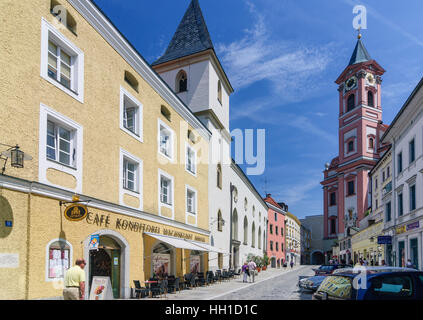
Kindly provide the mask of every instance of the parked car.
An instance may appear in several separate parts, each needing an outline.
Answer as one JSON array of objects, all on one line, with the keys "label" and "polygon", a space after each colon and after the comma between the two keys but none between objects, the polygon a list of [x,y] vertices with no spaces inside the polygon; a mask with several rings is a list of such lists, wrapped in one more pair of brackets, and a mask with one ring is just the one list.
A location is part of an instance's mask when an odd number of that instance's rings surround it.
[{"label": "parked car", "polygon": [[325,278],[326,278],[326,275],[318,275],[320,276],[315,276],[304,278],[300,280],[299,279],[298,286],[302,289],[309,290],[313,291],[313,292],[317,290],[317,289]]},{"label": "parked car", "polygon": [[318,268],[316,269],[312,269],[315,271],[315,275],[327,275],[332,274],[335,270],[343,268],[351,268],[354,266],[350,265],[339,264],[337,265],[322,265]]},{"label": "parked car", "polygon": [[362,267],[358,269],[349,268],[341,270],[326,277],[313,295],[313,300],[417,300],[423,300],[423,272],[409,268],[387,267]]}]

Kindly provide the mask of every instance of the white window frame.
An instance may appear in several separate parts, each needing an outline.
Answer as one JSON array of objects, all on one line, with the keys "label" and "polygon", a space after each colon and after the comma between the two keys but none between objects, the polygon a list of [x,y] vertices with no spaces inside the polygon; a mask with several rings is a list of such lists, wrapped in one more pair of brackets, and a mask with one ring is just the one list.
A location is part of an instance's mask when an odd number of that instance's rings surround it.
[{"label": "white window frame", "polygon": [[[186,224],[191,224],[189,225],[197,226],[198,208],[198,193],[196,189],[186,184],[185,187],[185,202],[186,220]],[[194,200],[194,213],[188,211],[188,192],[189,192],[193,193],[195,197]],[[191,217],[195,218],[195,222],[196,223],[192,224],[188,222],[189,217]]]},{"label": "white window frame", "polygon": [[[120,154],[119,177],[119,197],[120,205],[141,210],[143,210],[143,160],[133,155],[124,149],[120,148]],[[123,176],[124,162],[125,160],[129,161],[137,165],[135,176],[135,191],[128,189],[123,186]],[[137,207],[130,206],[124,202],[124,194],[137,198],[139,201],[139,206]]]},{"label": "white window frame", "polygon": [[[165,123],[160,119],[158,119],[158,138],[157,136],[158,142],[158,153],[164,157],[172,162],[174,161],[174,153],[176,149],[174,143],[175,145],[175,135],[173,130]],[[170,141],[169,143],[170,147],[170,155],[166,155],[166,154],[161,152],[161,127],[163,127],[170,132]]]},{"label": "white window frame", "polygon": [[[140,102],[124,88],[121,85],[120,90],[120,129],[134,138],[140,142],[143,142],[143,104]],[[125,99],[129,100],[130,103],[133,104],[136,109],[135,122],[135,133],[125,127],[124,122],[124,113]]]},{"label": "white window frame", "polygon": [[[41,18],[41,71],[40,76],[47,81],[71,96],[79,102],[84,103],[84,53],[76,46],[56,29],[55,27],[44,18]],[[48,49],[49,41],[51,41],[63,50],[71,57],[71,90],[62,84],[57,80],[51,78],[48,74]]]},{"label": "white window frame", "polygon": [[[40,108],[39,145],[39,182],[50,185],[73,192],[82,193],[83,155],[83,127],[71,119],[65,116],[45,105],[41,103]],[[73,140],[72,144],[76,151],[75,155],[74,166],[69,166],[47,158],[47,126],[49,120],[67,129],[72,131]],[[51,183],[47,178],[47,171],[51,168],[66,173],[75,177],[76,181],[76,187],[73,189]]]},{"label": "white window frame", "polygon": [[[171,219],[174,220],[174,212],[175,204],[174,200],[175,190],[174,177],[172,176],[160,169],[158,169],[158,207],[159,215],[162,216],[161,212],[161,208],[164,207],[172,210],[172,215]],[[170,196],[171,204],[163,203],[161,200],[161,177],[163,177],[171,181],[170,186],[171,194]]]},{"label": "white window frame", "polygon": [[55,242],[64,242],[69,248],[69,267],[72,267],[74,262],[73,257],[73,248],[72,244],[68,241],[64,239],[60,238],[59,238],[51,240],[46,246],[45,257],[45,281],[48,282],[55,282],[60,281],[64,279],[64,277],[50,278],[49,275],[49,250],[51,245]]},{"label": "white window frame", "polygon": [[[187,143],[185,145],[185,170],[192,175],[196,177],[197,175],[197,151]],[[193,153],[193,163],[194,171],[192,171],[187,168],[188,162],[188,150]]]}]

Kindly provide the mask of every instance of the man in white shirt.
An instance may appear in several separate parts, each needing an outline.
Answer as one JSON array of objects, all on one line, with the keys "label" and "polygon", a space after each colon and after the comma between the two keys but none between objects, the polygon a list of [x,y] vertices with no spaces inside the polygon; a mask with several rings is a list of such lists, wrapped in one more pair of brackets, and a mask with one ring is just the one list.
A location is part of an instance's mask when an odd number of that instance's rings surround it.
[{"label": "man in white shirt", "polygon": [[253,281],[250,281],[254,283],[255,279],[255,271],[257,266],[256,266],[255,262],[251,260],[248,264],[250,275],[250,280],[251,280]]}]

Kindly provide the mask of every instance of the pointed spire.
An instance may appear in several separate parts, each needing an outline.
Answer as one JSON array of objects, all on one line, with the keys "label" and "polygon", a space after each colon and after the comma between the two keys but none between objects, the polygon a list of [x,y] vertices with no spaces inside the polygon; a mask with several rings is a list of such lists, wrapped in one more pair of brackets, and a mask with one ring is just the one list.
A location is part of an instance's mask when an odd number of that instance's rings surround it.
[{"label": "pointed spire", "polygon": [[361,40],[362,35],[361,34],[359,30],[358,39],[358,40],[355,48],[349,63],[349,65],[351,65],[372,60],[367,50],[363,44]]},{"label": "pointed spire", "polygon": [[156,65],[203,51],[214,48],[199,4],[198,0],[192,0],[174,35],[164,55],[151,65]]}]

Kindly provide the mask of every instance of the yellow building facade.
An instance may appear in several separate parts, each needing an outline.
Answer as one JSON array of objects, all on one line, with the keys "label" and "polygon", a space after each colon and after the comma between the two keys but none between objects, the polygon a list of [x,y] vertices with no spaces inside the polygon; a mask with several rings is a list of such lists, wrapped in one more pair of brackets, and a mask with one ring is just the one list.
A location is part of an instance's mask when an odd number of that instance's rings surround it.
[{"label": "yellow building facade", "polygon": [[358,263],[359,259],[366,259],[369,265],[381,265],[381,261],[384,260],[384,251],[382,245],[378,244],[378,236],[381,235],[383,228],[383,222],[379,222],[381,223],[374,224],[352,236],[351,242],[353,251],[354,263]]},{"label": "yellow building facade", "polygon": [[[128,298],[134,280],[145,280],[158,272],[157,265],[170,274],[182,277],[197,262],[201,271],[207,271],[207,247],[200,244],[209,242],[208,211],[208,158],[210,133],[161,79],[96,6],[89,1],[53,0],[15,1],[7,0],[0,3],[0,18],[3,22],[0,32],[0,90],[1,110],[0,143],[18,146],[33,159],[24,163],[24,168],[12,168],[7,162],[5,172],[0,177],[0,280],[2,284],[0,299],[39,299],[61,297],[63,272],[79,258],[87,260],[86,272],[88,285],[93,276],[110,276],[115,298]],[[87,214],[81,221],[71,221],[65,217],[66,208],[74,204],[74,195],[79,195],[79,204],[87,206]],[[99,240],[99,250],[89,250],[94,238]]]}]

